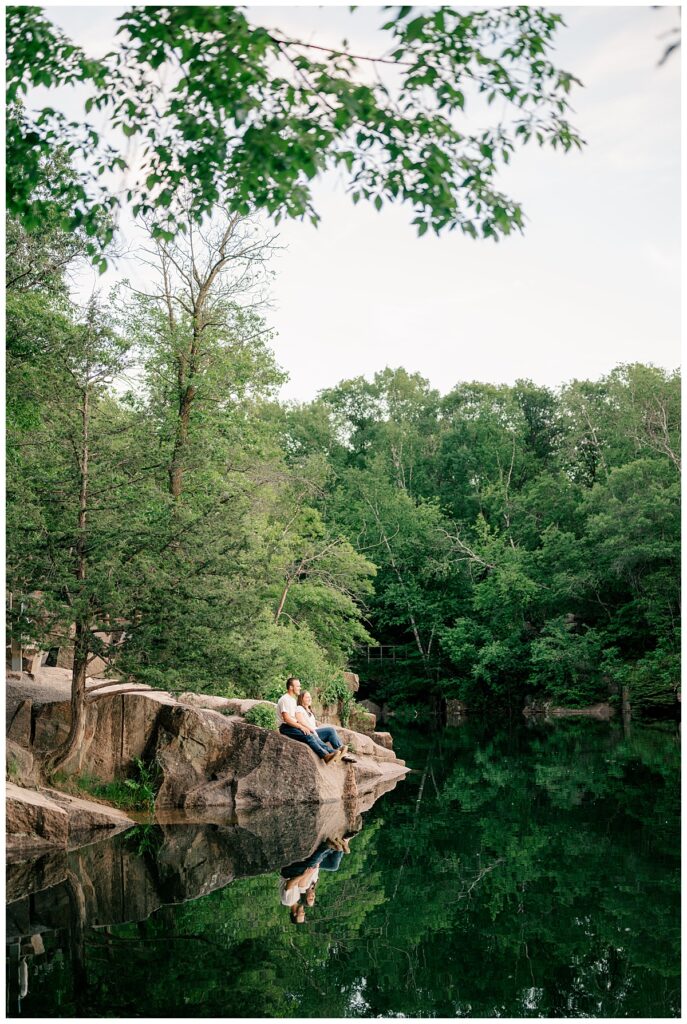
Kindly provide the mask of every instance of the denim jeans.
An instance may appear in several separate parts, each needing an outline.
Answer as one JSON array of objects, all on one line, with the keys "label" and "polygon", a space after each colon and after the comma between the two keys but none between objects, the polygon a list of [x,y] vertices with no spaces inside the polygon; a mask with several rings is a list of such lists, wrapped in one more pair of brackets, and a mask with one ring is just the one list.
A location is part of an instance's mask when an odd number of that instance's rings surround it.
[{"label": "denim jeans", "polygon": [[282,723],[279,728],[281,734],[288,737],[305,743],[321,758],[331,754],[331,750],[324,744],[317,734],[305,733],[292,726]]},{"label": "denim jeans", "polygon": [[323,870],[334,871],[338,870],[343,856],[343,850],[333,850],[325,844],[321,844],[311,856],[302,861],[293,864],[281,869],[281,875],[285,878],[292,878],[301,874],[308,868],[315,867],[319,867]]},{"label": "denim jeans", "polygon": [[324,725],[316,728],[316,732],[320,739],[326,743],[329,743],[335,750],[340,748],[342,744],[334,727],[330,725]]}]

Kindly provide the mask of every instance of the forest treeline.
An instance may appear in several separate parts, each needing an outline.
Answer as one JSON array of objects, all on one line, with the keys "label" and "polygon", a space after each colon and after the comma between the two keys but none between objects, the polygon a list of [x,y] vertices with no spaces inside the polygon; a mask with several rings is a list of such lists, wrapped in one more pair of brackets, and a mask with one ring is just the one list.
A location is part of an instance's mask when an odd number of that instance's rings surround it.
[{"label": "forest treeline", "polygon": [[575,380],[554,390],[523,379],[511,386],[461,381],[443,396],[421,376],[398,368],[344,381],[303,405],[278,400],[284,376],[270,347],[271,334],[259,301],[268,283],[272,244],[253,220],[218,210],[200,227],[190,219],[176,242],[153,239],[140,255],[140,275],[79,309],[70,298],[70,279],[85,251],[84,238],[46,217],[39,230],[8,221],[7,358],[7,579],[13,598],[10,626],[13,635],[46,647],[72,629],[77,675],[98,655],[133,682],[231,695],[273,696],[289,672],[336,694],[346,667],[358,668],[374,698],[412,709],[441,696],[520,709],[527,699],[586,705],[628,687],[634,707],[674,703],[679,679],[679,376],[650,365],[622,365],[597,381]]}]

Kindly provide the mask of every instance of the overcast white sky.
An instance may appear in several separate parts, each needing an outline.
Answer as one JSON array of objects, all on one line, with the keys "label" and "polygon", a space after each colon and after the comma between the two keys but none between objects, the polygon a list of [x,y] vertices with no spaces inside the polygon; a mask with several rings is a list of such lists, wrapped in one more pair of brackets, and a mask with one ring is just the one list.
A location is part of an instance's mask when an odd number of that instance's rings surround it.
[{"label": "overcast white sky", "polygon": [[[291,375],[282,397],[306,400],[345,377],[371,374],[387,365],[418,371],[444,393],[462,379],[509,383],[522,376],[553,386],[575,377],[597,377],[621,362],[641,360],[669,368],[678,366],[680,337],[680,116],[679,53],[660,69],[656,65],[666,41],[659,36],[678,23],[677,8],[623,7],[551,7],[562,11],[568,26],[560,31],[555,60],[585,82],[574,94],[575,125],[588,143],[584,152],[565,154],[528,147],[515,156],[497,184],[523,203],[528,219],[526,234],[496,243],[472,241],[457,234],[417,239],[410,208],[353,206],[332,175],[316,185],[316,206],[323,219],[318,228],[298,222],[279,225],[280,244],[286,248],[275,262],[276,276],[268,319],[278,333],[274,346],[278,361]],[[378,9],[300,7],[249,7],[249,17],[311,41],[337,46],[344,37],[364,53],[379,53]],[[50,7],[50,16],[94,55],[111,45],[114,19],[122,7]],[[123,264],[105,280],[132,270]]]}]

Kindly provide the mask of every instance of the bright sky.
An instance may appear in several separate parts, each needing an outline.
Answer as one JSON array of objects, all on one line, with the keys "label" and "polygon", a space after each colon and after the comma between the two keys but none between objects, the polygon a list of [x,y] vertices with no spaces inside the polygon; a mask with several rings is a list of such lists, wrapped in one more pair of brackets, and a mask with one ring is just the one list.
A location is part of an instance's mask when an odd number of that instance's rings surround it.
[{"label": "bright sky", "polygon": [[[568,26],[560,31],[555,61],[584,81],[585,88],[573,93],[574,124],[588,143],[583,153],[563,154],[530,146],[517,154],[496,185],[522,202],[528,218],[526,234],[496,243],[472,241],[456,233],[417,239],[410,208],[353,206],[332,175],[316,185],[316,206],[323,219],[317,229],[300,221],[279,225],[280,244],[286,248],[275,262],[276,276],[267,317],[278,333],[274,346],[278,361],[291,375],[282,397],[306,401],[343,378],[371,374],[389,364],[419,372],[444,393],[462,379],[509,383],[522,376],[553,386],[575,377],[598,377],[620,362],[643,361],[673,369],[679,362],[680,328],[680,54],[656,67],[666,41],[661,35],[679,23],[676,7],[560,7]],[[382,21],[378,8],[302,7],[248,7],[250,18],[311,42],[337,46],[345,36],[357,52],[379,54],[382,50],[374,27]],[[49,16],[95,56],[112,44],[114,19],[122,8],[54,6]],[[132,270],[123,263],[105,281]]]}]

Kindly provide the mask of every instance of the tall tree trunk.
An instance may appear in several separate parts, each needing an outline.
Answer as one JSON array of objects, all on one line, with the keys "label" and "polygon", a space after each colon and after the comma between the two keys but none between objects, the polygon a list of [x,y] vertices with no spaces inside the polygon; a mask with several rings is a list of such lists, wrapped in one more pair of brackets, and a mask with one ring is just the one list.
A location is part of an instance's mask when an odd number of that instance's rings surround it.
[{"label": "tall tree trunk", "polygon": [[86,721],[86,675],[89,651],[90,632],[89,623],[80,616],[75,629],[75,643],[71,690],[71,714],[70,729],[67,738],[49,760],[51,773],[56,771],[83,747]]},{"label": "tall tree trunk", "polygon": [[86,542],[87,520],[87,508],[89,492],[90,418],[90,388],[87,382],[84,387],[81,412],[82,420],[82,443],[79,470],[80,483],[75,575],[81,586],[77,602],[77,611],[75,617],[74,657],[71,687],[71,715],[70,728],[66,741],[47,758],[46,769],[52,774],[83,746],[86,718],[86,675],[90,646],[90,601],[83,601],[83,590],[87,575],[87,549]]},{"label": "tall tree trunk", "polygon": [[182,492],[185,455],[188,443],[189,427],[192,406],[196,391],[195,387],[189,384],[181,391],[176,433],[172,458],[169,469],[169,485],[171,497],[178,499]]},{"label": "tall tree trunk", "polygon": [[201,289],[194,305],[192,338],[189,351],[178,357],[177,371],[179,398],[179,406],[174,447],[169,470],[170,493],[174,499],[178,499],[182,493],[184,466],[188,445],[190,420],[193,403],[198,390],[192,379],[196,375],[202,328],[202,318],[207,296],[206,289]]}]

